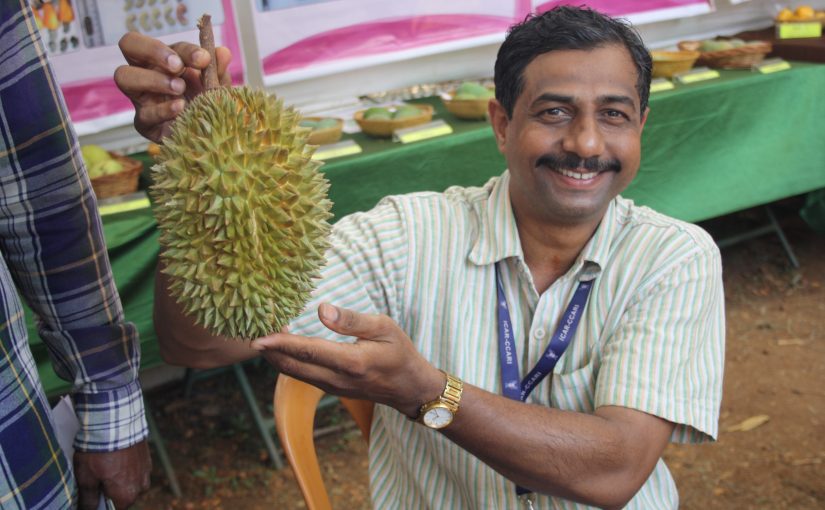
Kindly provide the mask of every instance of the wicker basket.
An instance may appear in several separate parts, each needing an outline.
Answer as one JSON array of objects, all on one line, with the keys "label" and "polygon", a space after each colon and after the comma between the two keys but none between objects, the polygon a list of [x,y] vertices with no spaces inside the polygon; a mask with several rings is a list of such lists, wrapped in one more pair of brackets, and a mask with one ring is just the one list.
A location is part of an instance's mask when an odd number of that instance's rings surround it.
[{"label": "wicker basket", "polygon": [[410,127],[428,122],[432,119],[434,108],[428,104],[413,104],[421,110],[420,115],[398,119],[364,119],[363,115],[366,110],[359,110],[354,114],[354,118],[363,132],[371,136],[383,138],[391,137],[394,131],[400,129]]},{"label": "wicker basket", "polygon": [[[696,65],[704,65],[712,68],[723,69],[747,69],[762,62],[767,54],[771,52],[772,48],[771,43],[764,41],[753,41],[745,45],[735,48],[725,50],[706,52],[701,52],[699,57],[696,62]],[[698,51],[702,41],[683,41],[678,44],[679,50]]]},{"label": "wicker basket", "polygon": [[[336,125],[328,128],[318,129],[313,129],[306,142],[313,145],[321,145],[334,143],[340,140],[342,136],[343,120],[336,118]],[[319,121],[325,119],[325,117],[304,117],[304,120]]]},{"label": "wicker basket", "polygon": [[450,94],[451,99],[441,98],[446,109],[457,118],[467,120],[481,120],[486,118],[488,111],[488,105],[491,98],[467,99],[454,99],[457,91],[453,90]]},{"label": "wicker basket", "polygon": [[652,76],[655,78],[671,78],[676,74],[688,71],[692,68],[700,55],[700,51],[693,51],[683,50],[681,51],[651,51],[651,55],[653,62]]},{"label": "wicker basket", "polygon": [[127,157],[110,153],[113,159],[117,160],[123,165],[123,169],[119,172],[101,176],[91,179],[91,183],[96,196],[99,199],[107,198],[132,193],[138,190],[138,178],[143,169],[143,162]]}]

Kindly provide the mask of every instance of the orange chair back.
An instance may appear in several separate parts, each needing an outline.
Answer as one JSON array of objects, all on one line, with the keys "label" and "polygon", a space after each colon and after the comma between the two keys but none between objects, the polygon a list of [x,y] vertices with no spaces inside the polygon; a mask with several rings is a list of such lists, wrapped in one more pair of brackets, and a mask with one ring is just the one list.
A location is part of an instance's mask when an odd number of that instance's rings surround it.
[{"label": "orange chair back", "polygon": [[[276,428],[284,453],[294,473],[309,510],[332,510],[322,477],[315,448],[313,434],[315,413],[319,402],[324,392],[318,388],[280,373],[275,387],[273,408]],[[340,398],[341,402],[352,416],[368,443],[373,413],[373,403],[368,401]]]}]

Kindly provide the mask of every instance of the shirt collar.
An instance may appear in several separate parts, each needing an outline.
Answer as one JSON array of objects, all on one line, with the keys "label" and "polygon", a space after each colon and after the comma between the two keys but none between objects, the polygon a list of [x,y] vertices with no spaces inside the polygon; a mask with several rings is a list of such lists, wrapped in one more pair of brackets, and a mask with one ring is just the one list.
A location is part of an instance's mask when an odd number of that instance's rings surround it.
[{"label": "shirt collar", "polygon": [[[487,200],[483,202],[479,213],[481,222],[478,236],[468,256],[469,261],[477,265],[492,264],[509,257],[517,257],[523,259],[523,253],[509,194],[510,171],[505,171],[500,178],[493,182]],[[615,235],[618,222],[617,199],[613,199],[609,204],[602,220],[591,238],[585,246],[568,274],[579,274],[579,279],[585,280],[594,279],[605,265],[609,256],[610,246]]]},{"label": "shirt collar", "polygon": [[479,211],[480,226],[478,236],[468,256],[469,261],[477,265],[486,265],[495,263],[505,258],[514,257],[523,258],[523,253],[512,209],[509,192],[510,171],[505,171],[500,178],[492,181],[491,188],[488,198],[482,202]]}]

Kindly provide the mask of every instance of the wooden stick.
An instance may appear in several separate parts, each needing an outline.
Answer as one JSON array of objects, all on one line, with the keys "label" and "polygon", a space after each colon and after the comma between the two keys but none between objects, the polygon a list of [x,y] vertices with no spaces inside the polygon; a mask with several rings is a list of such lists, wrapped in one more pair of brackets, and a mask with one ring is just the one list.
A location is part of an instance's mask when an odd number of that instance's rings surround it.
[{"label": "wooden stick", "polygon": [[202,71],[201,79],[204,91],[215,89],[221,87],[217,72],[217,60],[215,48],[214,37],[211,21],[211,16],[204,13],[198,22],[200,44],[202,48],[209,52],[210,56],[210,62],[205,70]]}]

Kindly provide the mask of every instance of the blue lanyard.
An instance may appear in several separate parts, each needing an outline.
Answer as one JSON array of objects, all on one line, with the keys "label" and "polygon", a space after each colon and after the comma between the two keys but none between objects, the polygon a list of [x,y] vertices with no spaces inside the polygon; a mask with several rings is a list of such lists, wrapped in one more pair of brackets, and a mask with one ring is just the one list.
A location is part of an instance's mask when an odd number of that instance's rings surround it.
[{"label": "blue lanyard", "polygon": [[[574,337],[578,324],[592,288],[592,280],[580,282],[559,324],[542,356],[533,369],[520,381],[519,363],[513,336],[512,324],[507,301],[504,291],[498,263],[496,264],[497,308],[502,389],[504,396],[524,402],[535,387],[548,375],[552,372],[557,362]],[[517,486],[517,494],[522,495],[530,491]]]}]

